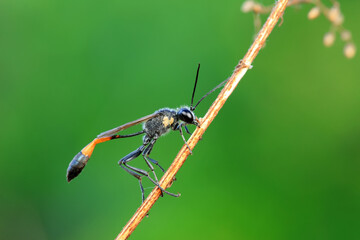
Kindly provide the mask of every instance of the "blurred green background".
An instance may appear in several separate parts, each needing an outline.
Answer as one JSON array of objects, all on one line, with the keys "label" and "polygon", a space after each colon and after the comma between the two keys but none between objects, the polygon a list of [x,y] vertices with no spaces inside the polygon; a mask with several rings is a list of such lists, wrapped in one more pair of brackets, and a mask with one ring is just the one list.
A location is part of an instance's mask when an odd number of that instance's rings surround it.
[{"label": "blurred green background", "polygon": [[[138,182],[118,166],[117,161],[142,143],[139,137],[108,142],[98,146],[83,173],[70,184],[65,180],[66,169],[73,156],[99,133],[151,113],[162,107],[178,107],[190,103],[197,62],[202,63],[196,100],[228,76],[250,46],[254,32],[253,15],[240,12],[242,1],[107,1],[2,0],[0,4],[0,106],[1,110],[0,179],[0,239],[70,240],[75,239],[114,239],[141,203]],[[351,60],[345,58],[342,51],[344,44],[338,39],[332,48],[324,48],[322,38],[331,26],[323,16],[311,22],[305,17],[311,6],[287,9],[282,26],[275,28],[266,45],[255,60],[253,69],[248,72],[184,165],[170,191],[183,194],[180,198],[165,196],[159,200],[133,234],[133,239],[360,239],[360,66],[359,55]],[[177,132],[158,140],[152,155],[165,169],[169,166],[183,143]],[[352,31],[355,42],[359,48],[360,1],[343,0],[341,6],[346,20],[344,26]],[[202,117],[216,96],[216,93],[199,105],[196,115]],[[133,161],[133,165],[145,168],[144,161],[140,158]],[[154,185],[144,180],[147,195]]]}]

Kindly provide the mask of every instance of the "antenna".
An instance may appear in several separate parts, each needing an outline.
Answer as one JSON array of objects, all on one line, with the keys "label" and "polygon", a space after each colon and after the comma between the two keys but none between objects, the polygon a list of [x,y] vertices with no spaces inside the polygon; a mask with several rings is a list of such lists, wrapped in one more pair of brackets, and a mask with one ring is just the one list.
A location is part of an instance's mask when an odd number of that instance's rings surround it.
[{"label": "antenna", "polygon": [[219,88],[226,84],[226,82],[230,79],[228,78],[218,85],[213,89],[206,94],[198,101],[194,107],[191,106],[191,110],[194,111],[197,106],[198,106],[200,102],[210,94]]},{"label": "antenna", "polygon": [[193,91],[191,101],[191,105],[190,109],[192,110],[195,109],[196,105],[193,109],[193,102],[196,88],[198,79],[199,72],[200,66],[200,62],[198,65],[196,77]]}]

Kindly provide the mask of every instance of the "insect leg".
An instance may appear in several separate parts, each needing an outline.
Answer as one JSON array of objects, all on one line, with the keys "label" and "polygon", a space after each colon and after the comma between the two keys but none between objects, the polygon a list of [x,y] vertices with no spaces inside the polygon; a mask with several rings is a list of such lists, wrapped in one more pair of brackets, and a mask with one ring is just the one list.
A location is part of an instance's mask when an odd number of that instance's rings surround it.
[{"label": "insect leg", "polygon": [[142,152],[144,150],[145,146],[141,146],[136,150],[132,152],[124,157],[118,162],[121,167],[127,172],[139,180],[140,187],[142,195],[142,202],[144,202],[145,198],[144,189],[142,183],[141,175],[127,168],[126,164],[125,163],[126,161],[130,161],[134,159],[139,156]]},{"label": "insect leg", "polygon": [[[142,154],[144,159],[148,166],[151,170],[154,176],[156,182],[159,182],[155,172],[154,169],[154,168],[151,164],[148,159],[148,155],[149,155],[157,139],[158,138],[153,138],[155,139],[152,139],[150,143],[147,147]],[[161,192],[161,197],[163,197],[163,192]],[[157,165],[159,166],[158,163]],[[162,169],[161,166],[160,168]]]},{"label": "insect leg", "polygon": [[148,160],[146,156],[148,155],[149,149],[150,151],[152,147],[156,140],[152,140],[150,144],[147,147],[142,154],[145,161],[152,172],[157,183],[158,181],[158,179],[154,170],[154,168]]},{"label": "insect leg", "polygon": [[186,131],[189,135],[193,135],[192,134],[189,130],[185,124],[184,127]]},{"label": "insect leg", "polygon": [[175,194],[167,191],[160,186],[159,183],[154,180],[149,176],[148,172],[145,171],[141,169],[133,167],[129,165],[125,162],[123,164],[130,169],[135,172],[141,174],[145,176],[163,192],[171,196],[178,197],[181,195],[179,194]]},{"label": "insect leg", "polygon": [[[126,156],[119,161],[119,165],[123,167],[123,168],[127,167],[129,171],[126,172],[128,172],[135,177],[139,179],[140,185],[141,183],[141,176],[138,174],[145,176],[158,187],[159,187],[161,191],[167,194],[175,197],[179,197],[181,195],[171,193],[163,189],[159,184],[159,183],[153,180],[146,171],[138,168],[132,167],[126,163],[134,159],[140,155],[144,150],[146,145],[143,145],[137,149]],[[142,189],[141,188],[143,194],[143,187]],[[140,179],[138,178],[139,176],[140,178]]]},{"label": "insect leg", "polygon": [[157,165],[162,171],[162,172],[166,172],[165,171],[158,162],[158,161],[155,160],[149,157],[150,154],[157,139],[157,137],[152,144],[151,147],[147,147],[149,148],[146,155],[145,155],[147,158],[149,160],[153,163]]},{"label": "insect leg", "polygon": [[162,172],[166,172],[164,170],[157,161],[149,157],[150,154],[157,139],[153,139],[145,150],[144,149],[143,156],[146,162],[149,167],[153,172],[156,179],[157,181],[157,178],[155,174],[154,169],[150,162],[149,161],[153,162],[152,163],[157,165],[162,171]]},{"label": "insect leg", "polygon": [[148,160],[149,160],[160,168],[162,172],[166,172],[165,171],[160,165],[161,164],[157,163],[159,162],[153,159],[148,156],[146,156]]},{"label": "insect leg", "polygon": [[[162,172],[166,172],[165,171],[158,162],[158,161],[155,160],[149,157],[150,154],[157,139],[153,139],[152,141],[152,145],[150,142],[150,144],[145,150],[143,153],[144,158],[147,163],[150,164],[147,160],[150,160],[152,163],[157,165],[162,171]],[[173,181],[177,180],[176,179],[174,176]]]},{"label": "insect leg", "polygon": [[183,134],[182,126],[184,125],[180,124],[178,128],[179,131],[182,138],[190,152],[191,155],[192,153],[192,151],[187,143],[187,142]]},{"label": "insect leg", "polygon": [[140,175],[126,168],[124,165],[120,164],[121,167],[127,172],[139,180],[139,183],[142,195],[142,202],[146,201],[145,200],[144,189],[142,184],[142,180]]}]

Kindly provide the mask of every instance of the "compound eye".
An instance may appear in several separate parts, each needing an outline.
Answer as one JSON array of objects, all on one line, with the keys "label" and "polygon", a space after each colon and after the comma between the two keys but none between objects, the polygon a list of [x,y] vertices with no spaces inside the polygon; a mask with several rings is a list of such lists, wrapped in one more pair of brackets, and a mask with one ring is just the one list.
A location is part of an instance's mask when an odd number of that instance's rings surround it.
[{"label": "compound eye", "polygon": [[190,124],[193,123],[193,115],[191,111],[187,109],[180,109],[180,111],[178,113],[180,120],[184,121],[185,122]]}]

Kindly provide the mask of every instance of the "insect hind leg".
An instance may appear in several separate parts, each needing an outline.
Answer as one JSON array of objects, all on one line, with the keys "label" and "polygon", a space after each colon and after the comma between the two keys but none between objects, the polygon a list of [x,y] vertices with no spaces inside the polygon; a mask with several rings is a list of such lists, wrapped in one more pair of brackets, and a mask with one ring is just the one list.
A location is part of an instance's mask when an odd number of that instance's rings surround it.
[{"label": "insect hind leg", "polygon": [[144,188],[143,188],[141,176],[138,174],[126,168],[124,165],[120,164],[121,167],[127,172],[139,180],[140,189],[142,194],[142,202],[146,201],[145,200]]},{"label": "insect hind leg", "polygon": [[163,192],[167,194],[175,197],[179,197],[181,195],[169,192],[162,188],[157,181],[153,180],[146,171],[138,168],[136,168],[127,164],[130,161],[138,157],[144,150],[146,145],[142,145],[136,150],[127,155],[120,160],[119,161],[119,165],[124,169],[130,174],[139,180],[140,187],[142,192],[142,198],[144,202],[144,190],[141,181],[141,177],[144,176],[146,177],[154,184]]},{"label": "insect hind leg", "polygon": [[144,149],[144,146],[141,146],[136,150],[127,155],[120,160],[119,161],[119,165],[127,172],[131,175],[138,179],[142,196],[142,202],[146,201],[145,200],[145,198],[144,189],[142,183],[142,176],[137,173],[127,168],[127,167],[125,164],[126,161],[130,161],[134,159],[139,156]]},{"label": "insect hind leg", "polygon": [[159,185],[159,183],[154,180],[149,176],[148,172],[145,171],[141,169],[133,167],[129,165],[125,162],[123,164],[131,170],[144,176],[145,176],[163,192],[171,196],[175,197],[179,197],[181,195],[179,194],[175,194],[167,191]]}]

